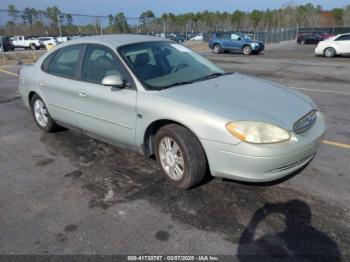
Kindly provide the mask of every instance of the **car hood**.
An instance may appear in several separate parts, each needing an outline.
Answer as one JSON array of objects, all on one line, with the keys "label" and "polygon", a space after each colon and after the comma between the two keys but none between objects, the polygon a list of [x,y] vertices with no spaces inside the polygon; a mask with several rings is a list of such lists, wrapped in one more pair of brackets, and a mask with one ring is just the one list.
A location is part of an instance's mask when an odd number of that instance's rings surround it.
[{"label": "car hood", "polygon": [[241,120],[258,121],[271,123],[284,128],[289,131],[293,129],[293,124],[302,117],[315,108],[315,106],[309,98],[295,91],[290,90],[275,83],[257,78],[238,74],[232,74],[205,81],[196,82],[192,84],[174,87],[160,91],[160,95],[198,107],[205,110],[213,112],[234,121]]}]

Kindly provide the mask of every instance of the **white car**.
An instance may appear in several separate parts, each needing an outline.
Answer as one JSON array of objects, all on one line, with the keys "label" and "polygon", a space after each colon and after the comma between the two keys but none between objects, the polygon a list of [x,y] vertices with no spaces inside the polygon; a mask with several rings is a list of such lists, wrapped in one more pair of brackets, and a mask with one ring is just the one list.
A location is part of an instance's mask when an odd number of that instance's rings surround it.
[{"label": "white car", "polygon": [[60,37],[56,37],[56,38],[58,42],[59,43],[63,43],[68,41],[71,39],[67,36],[58,36]]},{"label": "white car", "polygon": [[58,44],[58,40],[54,37],[39,37],[38,39],[40,43],[40,46],[47,49],[48,45],[55,46]]},{"label": "white car", "polygon": [[203,41],[203,36],[204,35],[200,34],[198,35],[197,35],[191,38],[190,41]]},{"label": "white car", "polygon": [[327,57],[333,57],[337,55],[339,55],[350,54],[350,33],[346,33],[348,34],[343,34],[335,36],[320,42],[317,46],[315,50],[316,55],[323,55]]}]

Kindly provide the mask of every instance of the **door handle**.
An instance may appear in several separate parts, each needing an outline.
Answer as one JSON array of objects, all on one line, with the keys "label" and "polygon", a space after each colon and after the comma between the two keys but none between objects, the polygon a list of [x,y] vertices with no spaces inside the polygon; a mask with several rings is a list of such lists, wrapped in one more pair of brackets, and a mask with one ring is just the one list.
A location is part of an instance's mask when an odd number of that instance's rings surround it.
[{"label": "door handle", "polygon": [[78,95],[81,97],[86,98],[89,96],[87,94],[83,92],[79,92]]},{"label": "door handle", "polygon": [[46,87],[47,85],[47,83],[42,81],[38,83],[40,84],[39,85],[42,87]]}]

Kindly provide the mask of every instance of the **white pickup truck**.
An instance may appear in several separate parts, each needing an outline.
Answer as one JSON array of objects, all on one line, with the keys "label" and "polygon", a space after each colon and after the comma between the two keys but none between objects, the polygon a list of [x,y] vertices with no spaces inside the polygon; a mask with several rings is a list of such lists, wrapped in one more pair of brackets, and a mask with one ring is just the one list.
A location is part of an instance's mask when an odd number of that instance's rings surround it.
[{"label": "white pickup truck", "polygon": [[14,48],[24,48],[28,49],[29,48],[33,50],[41,49],[40,48],[40,41],[35,39],[32,39],[26,36],[13,36],[12,38],[11,36],[12,43]]}]

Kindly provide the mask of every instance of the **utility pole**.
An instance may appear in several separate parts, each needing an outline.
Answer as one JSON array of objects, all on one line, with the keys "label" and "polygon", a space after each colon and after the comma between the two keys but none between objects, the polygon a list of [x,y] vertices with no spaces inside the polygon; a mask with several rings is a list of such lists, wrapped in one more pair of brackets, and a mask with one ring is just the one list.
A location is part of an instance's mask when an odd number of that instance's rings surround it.
[{"label": "utility pole", "polygon": [[166,21],[164,20],[163,24],[163,28],[164,38],[166,38]]},{"label": "utility pole", "polygon": [[60,16],[61,15],[57,14],[57,20],[59,31],[60,36],[62,37],[62,33],[60,21]]},{"label": "utility pole", "polygon": [[101,21],[101,18],[99,17],[100,33],[102,36],[103,32]]}]

